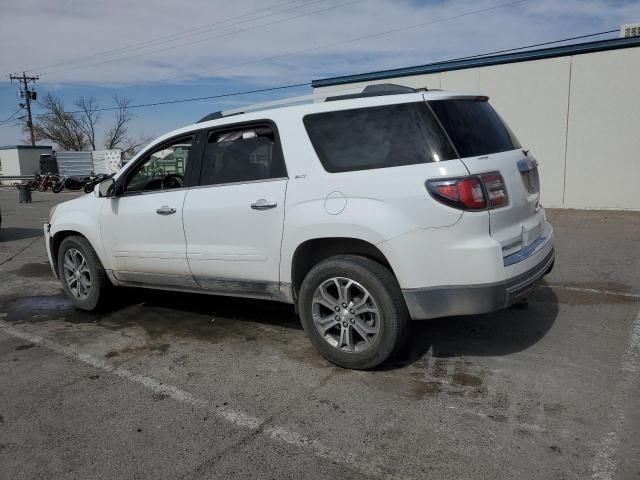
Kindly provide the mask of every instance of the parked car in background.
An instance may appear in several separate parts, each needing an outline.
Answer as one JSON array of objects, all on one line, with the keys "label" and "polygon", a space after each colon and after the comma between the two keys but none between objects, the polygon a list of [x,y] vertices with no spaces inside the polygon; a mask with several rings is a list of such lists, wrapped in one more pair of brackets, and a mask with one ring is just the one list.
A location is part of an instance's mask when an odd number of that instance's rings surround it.
[{"label": "parked car in background", "polygon": [[113,286],[132,286],[276,300],[295,305],[309,339],[327,359],[340,366],[359,369],[374,368],[402,347],[411,320],[491,312],[523,299],[552,267],[554,260],[553,230],[540,203],[537,163],[483,96],[383,85],[330,95],[305,104],[267,108],[268,104],[212,115],[198,123],[176,130],[156,140],[95,192],[54,207],[44,229],[50,262],[72,304],[89,311],[106,301]]}]

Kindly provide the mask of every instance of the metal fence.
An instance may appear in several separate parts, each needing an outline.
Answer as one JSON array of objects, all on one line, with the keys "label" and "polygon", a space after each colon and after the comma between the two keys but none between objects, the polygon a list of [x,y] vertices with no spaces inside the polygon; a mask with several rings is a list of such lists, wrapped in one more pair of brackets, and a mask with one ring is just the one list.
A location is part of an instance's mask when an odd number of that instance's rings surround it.
[{"label": "metal fence", "polygon": [[115,173],[121,165],[121,151],[117,149],[112,150],[88,151],[77,152],[73,151],[57,152],[57,158],[58,170],[61,175],[72,176],[88,176],[93,172],[97,174],[104,173]]},{"label": "metal fence", "polygon": [[57,156],[58,170],[61,175],[72,176],[88,176],[94,169],[92,153],[91,151],[82,151],[80,152],[69,151],[65,152],[57,152]]}]

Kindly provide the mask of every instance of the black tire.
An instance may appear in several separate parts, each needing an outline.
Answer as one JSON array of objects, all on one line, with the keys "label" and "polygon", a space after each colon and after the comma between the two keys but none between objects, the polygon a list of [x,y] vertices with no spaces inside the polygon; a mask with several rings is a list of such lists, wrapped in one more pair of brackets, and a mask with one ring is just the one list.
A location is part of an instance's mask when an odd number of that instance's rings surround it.
[{"label": "black tire", "polygon": [[[57,261],[58,267],[58,273],[64,290],[66,295],[74,306],[80,310],[91,311],[98,309],[104,304],[112,287],[104,269],[96,253],[89,243],[84,237],[78,236],[71,236],[64,239],[59,248]],[[72,291],[66,279],[64,266],[65,254],[71,249],[75,249],[79,251],[85,259],[87,264],[90,276],[91,286],[86,297],[82,298],[78,298]]]},{"label": "black tire", "polygon": [[[367,258],[355,255],[338,255],[325,260],[314,266],[306,276],[300,289],[298,304],[302,324],[308,338],[326,359],[340,367],[361,370],[371,369],[381,364],[400,349],[404,344],[409,327],[410,317],[396,277],[387,268],[376,262]],[[373,297],[380,313],[379,333],[365,351],[345,351],[337,348],[329,343],[316,327],[313,317],[313,298],[318,287],[328,280],[337,277],[353,280],[363,286]]]},{"label": "black tire", "polygon": [[89,193],[93,192],[94,188],[94,185],[91,183],[86,183],[83,187],[83,189],[85,193]]},{"label": "black tire", "polygon": [[38,184],[39,183],[35,180],[31,180],[28,185],[30,190],[33,191],[37,190]]},{"label": "black tire", "polygon": [[53,194],[54,193],[60,193],[62,190],[64,186],[62,182],[56,182],[52,187]]}]

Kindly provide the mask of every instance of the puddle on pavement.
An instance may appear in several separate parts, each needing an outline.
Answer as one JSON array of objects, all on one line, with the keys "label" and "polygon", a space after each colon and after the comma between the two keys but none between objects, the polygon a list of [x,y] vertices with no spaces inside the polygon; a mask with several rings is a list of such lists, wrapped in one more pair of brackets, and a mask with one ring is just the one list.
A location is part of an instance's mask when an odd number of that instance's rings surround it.
[{"label": "puddle on pavement", "polygon": [[54,279],[50,264],[47,261],[42,263],[26,263],[22,265],[17,269],[10,272],[11,273],[23,277],[31,278],[38,277],[50,277]]},{"label": "puddle on pavement", "polygon": [[291,340],[290,335],[286,334],[287,330],[302,333],[299,321],[290,306],[273,302],[265,302],[200,295],[175,294],[170,292],[160,294],[137,291],[121,290],[110,309],[100,312],[85,312],[75,309],[63,294],[47,296],[19,297],[0,297],[0,310],[5,313],[4,320],[18,323],[60,320],[73,324],[94,322],[102,327],[117,331],[138,327],[142,329],[154,345],[163,345],[162,339],[169,339],[178,337],[199,339],[215,344],[231,336],[246,343],[257,341],[287,345]]},{"label": "puddle on pavement", "polygon": [[63,295],[53,295],[51,296],[13,297],[0,299],[0,307],[6,314],[5,320],[12,322],[32,322],[40,320],[49,320],[53,318],[63,318],[71,322],[85,322],[94,320],[94,314],[89,314],[76,310]]}]

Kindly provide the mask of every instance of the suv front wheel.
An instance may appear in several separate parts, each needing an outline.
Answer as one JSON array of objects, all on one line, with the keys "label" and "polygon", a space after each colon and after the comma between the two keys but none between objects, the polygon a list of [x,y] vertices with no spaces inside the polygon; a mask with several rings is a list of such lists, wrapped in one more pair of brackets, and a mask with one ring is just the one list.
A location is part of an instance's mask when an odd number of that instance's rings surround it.
[{"label": "suv front wheel", "polygon": [[299,297],[299,312],[305,332],[312,342],[326,359],[339,366],[352,369],[370,369],[382,363],[403,345],[409,325],[409,315],[398,284],[393,274],[386,268],[373,260],[355,255],[339,255],[323,261],[312,268],[303,281]]},{"label": "suv front wheel", "polygon": [[93,248],[85,238],[78,236],[71,236],[63,239],[58,252],[58,273],[66,295],[74,306],[82,310],[90,311],[97,308],[104,302],[110,283],[99,259]]}]

